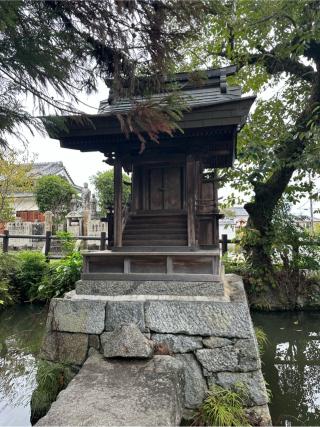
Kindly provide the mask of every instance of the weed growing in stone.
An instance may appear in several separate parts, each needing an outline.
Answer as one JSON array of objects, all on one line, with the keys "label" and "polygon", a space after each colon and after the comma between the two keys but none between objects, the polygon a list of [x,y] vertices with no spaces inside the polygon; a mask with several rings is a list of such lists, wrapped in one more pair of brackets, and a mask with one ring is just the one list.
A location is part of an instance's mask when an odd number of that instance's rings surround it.
[{"label": "weed growing in stone", "polygon": [[226,389],[218,385],[214,385],[209,390],[206,398],[196,414],[192,425],[195,426],[205,425],[210,426],[250,426],[245,413],[245,404],[247,392],[243,386],[237,385],[237,391]]}]

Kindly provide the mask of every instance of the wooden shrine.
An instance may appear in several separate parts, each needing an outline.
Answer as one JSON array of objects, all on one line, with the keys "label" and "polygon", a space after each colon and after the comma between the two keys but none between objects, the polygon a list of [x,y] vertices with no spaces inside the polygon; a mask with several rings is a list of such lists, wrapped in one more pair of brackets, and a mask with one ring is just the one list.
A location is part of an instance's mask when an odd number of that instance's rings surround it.
[{"label": "wooden shrine", "polygon": [[[116,113],[124,114],[132,108],[132,101],[125,99],[101,101],[98,114],[88,116],[89,121],[80,121],[66,116],[66,130],[53,133],[48,129],[50,136],[59,139],[62,147],[84,151],[99,151],[105,154],[107,164],[114,166],[114,217],[113,246],[111,250],[102,252],[90,252],[86,254],[83,278],[113,278],[122,279],[161,278],[181,280],[187,275],[190,280],[198,280],[200,275],[209,280],[214,276],[219,275],[218,228],[219,212],[215,180],[205,175],[208,169],[231,167],[236,156],[237,134],[245,122],[254,97],[241,97],[241,89],[237,86],[227,87],[226,77],[235,73],[235,67],[230,67],[206,71],[206,77],[201,84],[193,84],[186,73],[175,74],[174,79],[180,86],[189,108],[179,124],[184,132],[176,131],[174,137],[160,135],[160,143],[148,142],[144,151],[140,153],[140,141],[133,133],[128,140],[122,131]],[[122,202],[122,169],[132,174],[132,191],[130,205],[125,207]]]}]

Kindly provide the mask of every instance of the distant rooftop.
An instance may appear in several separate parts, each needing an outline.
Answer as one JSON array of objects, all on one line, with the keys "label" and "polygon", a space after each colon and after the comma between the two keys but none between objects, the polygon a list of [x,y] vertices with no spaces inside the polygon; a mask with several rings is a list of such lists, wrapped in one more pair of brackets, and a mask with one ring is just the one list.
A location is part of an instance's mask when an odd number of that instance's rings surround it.
[{"label": "distant rooftop", "polygon": [[81,191],[81,186],[76,185],[67,170],[62,161],[58,161],[56,162],[45,162],[33,163],[30,175],[35,178],[39,177],[52,175],[61,176],[67,179],[67,180],[73,187],[79,191]]}]

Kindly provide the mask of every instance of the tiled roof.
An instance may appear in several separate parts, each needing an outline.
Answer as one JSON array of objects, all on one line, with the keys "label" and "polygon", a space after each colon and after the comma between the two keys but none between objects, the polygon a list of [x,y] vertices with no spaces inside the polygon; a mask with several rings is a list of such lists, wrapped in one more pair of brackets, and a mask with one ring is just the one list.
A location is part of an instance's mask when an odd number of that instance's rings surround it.
[{"label": "tiled roof", "polygon": [[55,175],[62,171],[60,170],[66,169],[61,161],[58,162],[53,162],[33,163],[32,165],[32,169],[30,173],[31,176],[38,177],[42,176]]},{"label": "tiled roof", "polygon": [[[228,87],[227,92],[222,94],[219,86],[217,87],[206,87],[195,89],[179,91],[179,95],[186,101],[188,107],[192,108],[203,107],[215,104],[223,103],[234,100],[237,100],[241,98],[241,88],[238,86]],[[111,104],[106,100],[101,101],[98,112],[101,114],[107,114],[124,113],[130,110],[134,104],[144,101],[146,99],[138,96],[133,99],[120,99]],[[151,95],[150,99],[160,101],[167,95],[164,94]]]},{"label": "tiled roof", "polygon": [[32,168],[30,172],[30,176],[36,178],[43,177],[41,176],[58,175],[65,175],[68,179],[71,185],[75,187],[76,189],[80,191],[81,187],[75,184],[70,175],[64,166],[62,161],[57,161],[59,162],[46,162],[34,163],[32,164]]}]

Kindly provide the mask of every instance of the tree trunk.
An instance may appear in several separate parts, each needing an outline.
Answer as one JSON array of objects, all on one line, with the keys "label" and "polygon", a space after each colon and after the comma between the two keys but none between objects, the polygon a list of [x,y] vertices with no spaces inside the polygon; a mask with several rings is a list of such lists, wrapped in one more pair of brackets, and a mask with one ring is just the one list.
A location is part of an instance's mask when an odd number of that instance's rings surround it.
[{"label": "tree trunk", "polygon": [[272,220],[274,211],[286,188],[292,176],[294,169],[285,167],[273,174],[266,183],[257,183],[254,188],[255,192],[255,197],[253,201],[244,206],[249,214],[247,229],[255,231],[254,238],[248,240],[244,248],[252,266],[258,272],[260,277],[264,278],[264,281],[274,281],[274,271],[271,256],[271,250],[273,238]]},{"label": "tree trunk", "polygon": [[251,240],[249,239],[244,248],[251,263],[254,270],[256,270],[263,282],[267,283],[274,275],[271,256],[271,250],[273,238],[272,221],[274,211],[279,201],[283,195],[297,166],[306,146],[308,142],[308,138],[303,134],[310,129],[310,120],[314,118],[314,109],[320,104],[320,61],[316,61],[317,72],[314,75],[310,96],[305,108],[301,113],[296,122],[291,137],[283,141],[275,154],[277,158],[278,167],[269,177],[265,182],[258,182],[253,183],[255,196],[253,201],[244,206],[249,214],[249,218],[247,228],[255,230],[255,238]]}]

